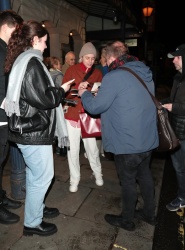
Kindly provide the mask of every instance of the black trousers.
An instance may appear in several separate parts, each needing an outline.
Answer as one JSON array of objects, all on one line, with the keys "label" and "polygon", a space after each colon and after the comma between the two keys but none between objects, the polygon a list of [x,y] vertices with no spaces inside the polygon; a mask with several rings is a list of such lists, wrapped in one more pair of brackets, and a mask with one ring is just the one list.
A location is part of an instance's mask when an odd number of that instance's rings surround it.
[{"label": "black trousers", "polygon": [[2,125],[4,126],[0,126],[0,202],[1,202],[3,195],[2,181],[3,173],[3,164],[7,156],[9,147],[8,140],[8,125]]},{"label": "black trousers", "polygon": [[154,217],[155,213],[154,184],[150,168],[151,154],[153,153],[151,152],[147,152],[135,154],[120,154],[114,156],[118,177],[119,178],[122,190],[122,212],[123,220],[131,223],[134,217],[135,209],[138,197],[137,190],[137,183],[139,184],[141,193],[144,202],[143,213],[148,217]]}]

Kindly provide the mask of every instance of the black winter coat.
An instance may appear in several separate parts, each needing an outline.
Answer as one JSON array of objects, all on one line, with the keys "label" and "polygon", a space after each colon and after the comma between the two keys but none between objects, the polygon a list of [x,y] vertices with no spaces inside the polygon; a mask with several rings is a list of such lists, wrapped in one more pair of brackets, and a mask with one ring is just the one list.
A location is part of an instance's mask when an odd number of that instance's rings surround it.
[{"label": "black winter coat", "polygon": [[175,76],[171,92],[170,97],[163,100],[162,101],[163,104],[168,103],[173,103],[172,108],[172,112],[169,113],[170,121],[175,133],[180,140],[184,140],[185,138],[185,78],[184,76],[183,78],[181,73],[177,73],[177,75]]},{"label": "black winter coat", "polygon": [[11,124],[11,127],[15,127],[14,131],[10,131],[9,136],[9,140],[20,144],[29,145],[50,145],[53,143],[54,135],[56,124],[56,113],[55,108],[60,105],[60,104],[65,97],[65,91],[61,88],[52,87],[50,81],[41,64],[37,59],[33,57],[28,63],[25,75],[23,79],[19,104],[20,106],[20,120],[15,115],[10,117],[9,124]]}]

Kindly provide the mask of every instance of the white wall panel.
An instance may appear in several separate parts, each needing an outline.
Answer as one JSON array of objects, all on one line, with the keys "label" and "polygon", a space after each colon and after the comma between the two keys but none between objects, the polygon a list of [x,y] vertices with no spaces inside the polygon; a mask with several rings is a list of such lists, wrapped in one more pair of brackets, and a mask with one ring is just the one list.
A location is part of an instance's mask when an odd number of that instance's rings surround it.
[{"label": "white wall panel", "polygon": [[[78,45],[73,47],[78,49],[77,54],[79,50],[79,36],[81,41],[80,43],[83,44],[85,41],[85,22],[86,14],[64,1],[50,0],[12,0],[11,3],[12,9],[22,16],[23,20],[28,20],[32,19],[40,22],[42,21],[46,21],[46,27],[50,35],[50,52],[51,56],[57,55],[62,57],[61,53],[61,43],[69,44],[69,31],[74,30],[79,34],[77,44]],[[75,37],[74,42],[75,44]],[[48,23],[48,28],[47,26]]]}]

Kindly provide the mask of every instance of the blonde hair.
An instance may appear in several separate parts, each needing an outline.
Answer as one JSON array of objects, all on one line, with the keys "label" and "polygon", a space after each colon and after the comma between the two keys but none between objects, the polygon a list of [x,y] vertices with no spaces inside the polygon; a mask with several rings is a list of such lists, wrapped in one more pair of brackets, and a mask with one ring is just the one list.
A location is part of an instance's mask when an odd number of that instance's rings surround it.
[{"label": "blonde hair", "polygon": [[57,70],[58,69],[58,65],[61,64],[61,60],[57,57],[56,57],[52,56],[54,57],[49,57],[47,61],[49,70],[51,68]]}]

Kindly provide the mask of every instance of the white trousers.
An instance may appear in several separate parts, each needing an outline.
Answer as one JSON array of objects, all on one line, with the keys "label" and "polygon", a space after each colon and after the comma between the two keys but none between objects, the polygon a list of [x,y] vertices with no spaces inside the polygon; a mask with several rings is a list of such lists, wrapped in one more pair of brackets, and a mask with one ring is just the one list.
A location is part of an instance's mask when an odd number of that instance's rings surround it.
[{"label": "white trousers", "polygon": [[103,144],[101,139],[97,139],[97,146],[99,150],[100,154],[104,154]]},{"label": "white trousers", "polygon": [[[78,183],[80,179],[80,165],[79,158],[80,150],[81,132],[81,128],[73,127],[67,119],[66,121],[67,126],[70,145],[70,150],[68,150],[67,154],[70,173],[70,182],[74,182]],[[92,170],[95,176],[102,176],[102,172],[100,160],[99,156],[99,152],[96,141],[96,138],[84,138],[86,139],[82,139],[87,157],[89,161]]]}]

